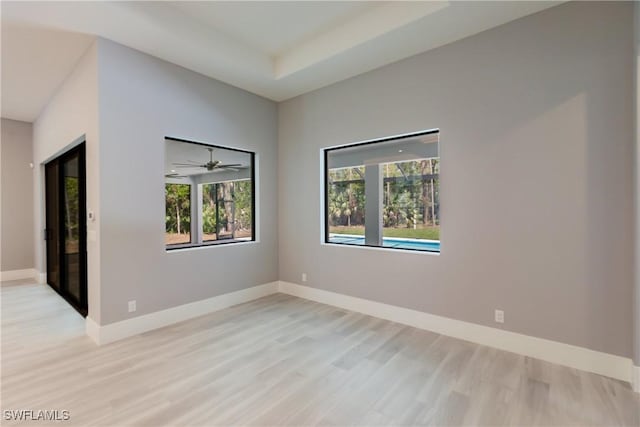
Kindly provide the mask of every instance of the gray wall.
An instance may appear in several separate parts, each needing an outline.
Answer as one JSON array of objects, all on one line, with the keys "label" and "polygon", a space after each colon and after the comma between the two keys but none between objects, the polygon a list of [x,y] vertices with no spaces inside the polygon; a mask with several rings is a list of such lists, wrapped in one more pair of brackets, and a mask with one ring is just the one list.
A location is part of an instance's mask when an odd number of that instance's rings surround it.
[{"label": "gray wall", "polygon": [[[105,324],[273,281],[278,280],[277,174],[277,107],[273,102],[109,41],[98,40],[100,142],[100,207],[101,226],[100,233],[101,269],[100,324]],[[259,194],[257,242],[166,252],[164,241],[164,136],[172,136],[249,150],[257,152]],[[127,313],[127,301],[136,299],[137,313]]]},{"label": "gray wall", "polygon": [[33,161],[32,124],[3,118],[1,122],[0,152],[1,166],[0,187],[1,199],[1,242],[0,271],[8,271],[34,268],[33,207],[33,171],[30,165]]},{"label": "gray wall", "polygon": [[[72,73],[68,76],[42,111],[33,125],[34,155],[34,179],[35,221],[34,228],[36,267],[43,275],[46,270],[45,244],[42,232],[45,226],[44,164],[82,141],[86,141],[87,209],[99,212],[99,151],[98,128],[98,92],[97,47],[95,42],[82,56]],[[88,278],[88,316],[99,323],[100,319],[99,305],[100,289],[100,248],[95,241],[89,241],[87,246]],[[100,227],[100,217],[95,222],[87,223],[87,230],[92,233],[97,233]]]},{"label": "gray wall", "polygon": [[[493,310],[505,309],[504,329],[631,357],[633,241],[632,228],[633,172],[633,16],[631,3],[568,3],[299,97],[279,105],[279,263],[281,280],[300,283],[301,273],[306,272],[310,286],[494,327]],[[382,250],[321,245],[320,190],[320,151],[323,147],[431,128],[440,128],[441,176],[442,255],[396,253]]]}]

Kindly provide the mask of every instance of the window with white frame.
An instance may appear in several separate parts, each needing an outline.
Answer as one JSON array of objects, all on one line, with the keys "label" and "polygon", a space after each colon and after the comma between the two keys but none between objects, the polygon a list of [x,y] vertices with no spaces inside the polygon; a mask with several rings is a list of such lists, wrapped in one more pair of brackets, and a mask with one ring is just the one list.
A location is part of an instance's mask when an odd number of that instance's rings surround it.
[{"label": "window with white frame", "polygon": [[165,243],[168,249],[248,241],[255,241],[255,152],[188,141],[166,137],[165,142]]}]

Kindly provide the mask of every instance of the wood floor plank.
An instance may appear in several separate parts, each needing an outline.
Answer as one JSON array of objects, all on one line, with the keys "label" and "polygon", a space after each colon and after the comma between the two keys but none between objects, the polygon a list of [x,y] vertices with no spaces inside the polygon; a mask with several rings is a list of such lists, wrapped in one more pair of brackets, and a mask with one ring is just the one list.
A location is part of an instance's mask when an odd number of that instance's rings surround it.
[{"label": "wood floor plank", "polygon": [[[100,347],[93,344],[84,334],[84,320],[48,287],[23,281],[0,285],[2,316],[0,409],[13,410],[28,409],[69,410],[71,417],[67,426],[149,426],[278,425],[301,426],[355,425],[370,426],[426,425],[443,426],[472,425],[640,426],[640,397],[626,383],[421,330],[283,294],[273,295]],[[44,425],[40,422],[19,422],[2,420],[5,425]]]}]

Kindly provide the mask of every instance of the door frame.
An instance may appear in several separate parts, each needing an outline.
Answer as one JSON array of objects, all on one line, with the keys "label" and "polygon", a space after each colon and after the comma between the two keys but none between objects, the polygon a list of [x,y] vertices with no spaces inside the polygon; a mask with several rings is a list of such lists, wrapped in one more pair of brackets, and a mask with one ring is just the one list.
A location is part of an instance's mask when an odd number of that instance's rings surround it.
[{"label": "door frame", "polygon": [[[45,215],[44,220],[46,228],[48,223],[47,182],[46,168],[53,163],[57,163],[58,175],[57,173],[58,201],[57,224],[59,232],[58,244],[58,255],[59,289],[49,283],[49,274],[47,274],[47,284],[80,313],[83,317],[87,317],[88,309],[87,252],[87,217],[86,194],[86,144],[84,140],[77,145],[45,163],[45,172],[44,199]],[[64,162],[77,155],[78,159],[78,218],[79,222],[78,239],[79,247],[78,251],[79,261],[79,298],[77,299],[68,290],[66,281],[68,272],[64,260],[65,248],[64,229],[65,225],[64,206],[63,200],[64,194]],[[48,246],[53,243],[49,237],[49,232],[45,231],[45,252],[46,271],[49,272],[50,264]]]}]

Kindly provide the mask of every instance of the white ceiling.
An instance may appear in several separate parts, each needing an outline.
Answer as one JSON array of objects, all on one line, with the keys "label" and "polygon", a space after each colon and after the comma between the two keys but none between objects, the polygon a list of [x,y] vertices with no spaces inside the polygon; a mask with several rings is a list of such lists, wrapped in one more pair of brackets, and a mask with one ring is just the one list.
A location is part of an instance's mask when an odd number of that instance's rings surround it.
[{"label": "white ceiling", "polygon": [[1,99],[0,112],[3,117],[32,122],[65,78],[73,69],[82,54],[92,43],[93,37],[87,35],[3,22],[1,28],[1,75],[0,79]]},{"label": "white ceiling", "polygon": [[[282,54],[291,49],[302,40],[307,40],[325,29],[335,26],[373,6],[373,3],[345,1],[255,2],[217,2],[187,1],[185,2],[173,2],[169,5],[182,13],[208,26],[215,28],[254,49],[274,57]],[[288,17],[286,25],[278,25],[275,32],[276,23],[281,23]]]},{"label": "white ceiling", "polygon": [[561,3],[552,1],[488,1],[413,1],[338,2],[322,1],[259,2],[184,2],[180,1],[72,2],[32,2],[2,1],[0,5],[2,16],[2,117],[32,122],[96,35],[106,38],[276,101],[281,101],[474,34]]}]

